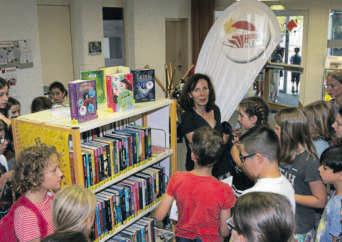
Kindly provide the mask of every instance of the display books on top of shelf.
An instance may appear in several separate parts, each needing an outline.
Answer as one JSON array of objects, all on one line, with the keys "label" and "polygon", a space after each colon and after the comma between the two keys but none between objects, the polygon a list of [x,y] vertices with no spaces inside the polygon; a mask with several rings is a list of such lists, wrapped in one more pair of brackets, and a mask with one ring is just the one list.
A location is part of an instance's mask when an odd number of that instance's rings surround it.
[{"label": "display books on top of shelf", "polygon": [[133,89],[135,102],[137,103],[149,101],[154,101],[155,99],[155,71],[152,69],[140,69],[142,70],[136,69],[138,70],[132,70],[131,72],[133,76]]},{"label": "display books on top of shelf", "polygon": [[109,75],[110,75],[118,73],[130,73],[130,68],[125,66],[112,66],[108,67],[101,68],[102,72],[103,70],[103,78],[104,90],[106,98],[107,101],[107,94],[106,89],[107,91],[106,76]]},{"label": "display books on top of shelf", "polygon": [[96,83],[95,80],[75,80],[77,81],[72,81],[68,83],[71,118],[72,119],[76,119],[81,122],[96,119],[97,117]]},{"label": "display books on top of shelf", "polygon": [[112,109],[113,112],[119,112],[132,109],[135,102],[134,100],[132,88],[133,88],[133,81],[131,73],[118,73],[114,74],[106,75],[106,83],[107,103],[108,107]]},{"label": "display books on top of shelf", "polygon": [[81,71],[80,76],[81,79],[84,80],[95,80],[96,84],[96,88],[97,100],[98,104],[102,104],[106,102],[105,92],[104,77],[104,71],[102,70],[92,70],[88,71]]}]

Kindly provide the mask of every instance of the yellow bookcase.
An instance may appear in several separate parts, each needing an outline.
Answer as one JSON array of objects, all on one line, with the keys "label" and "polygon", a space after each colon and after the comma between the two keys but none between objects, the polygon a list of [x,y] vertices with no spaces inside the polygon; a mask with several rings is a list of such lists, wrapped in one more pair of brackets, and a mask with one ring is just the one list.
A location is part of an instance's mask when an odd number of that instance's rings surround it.
[{"label": "yellow bookcase", "polygon": [[[89,188],[96,193],[115,183],[120,181],[156,163],[162,163],[166,169],[166,174],[171,175],[176,169],[176,149],[177,145],[176,136],[176,101],[168,99],[161,99],[155,101],[135,104],[134,109],[122,112],[111,112],[104,107],[99,107],[97,119],[81,123],[70,120],[70,115],[69,108],[61,108],[53,110],[48,110],[36,113],[21,116],[13,121],[13,129],[14,143],[16,154],[19,154],[22,150],[39,142],[45,143],[49,145],[54,145],[61,156],[61,168],[64,174],[63,185],[72,184],[72,175],[78,185],[84,186],[84,176],[82,160],[81,147],[82,133],[89,132],[97,128],[107,127],[114,124],[120,125],[133,122],[152,128],[152,149],[153,153],[152,157],[132,167],[129,167],[124,170]],[[120,231],[147,213],[154,209],[158,202],[157,200],[144,211],[140,211],[138,215],[131,218],[123,224],[115,228],[108,233],[100,237],[98,241],[104,241]],[[72,149],[72,156],[70,160],[70,153]]]}]

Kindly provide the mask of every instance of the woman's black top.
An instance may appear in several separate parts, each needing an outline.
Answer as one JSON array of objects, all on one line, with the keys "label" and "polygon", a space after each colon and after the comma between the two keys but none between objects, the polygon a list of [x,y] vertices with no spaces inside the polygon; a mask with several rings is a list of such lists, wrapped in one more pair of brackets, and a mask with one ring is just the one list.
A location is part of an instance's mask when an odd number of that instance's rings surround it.
[{"label": "woman's black top", "polygon": [[[179,133],[180,137],[184,137],[187,149],[186,162],[186,170],[189,171],[193,169],[194,167],[194,163],[191,159],[191,152],[188,140],[186,139],[185,135],[196,130],[197,129],[204,126],[210,126],[208,122],[202,117],[198,114],[197,114],[195,110],[192,109],[191,111],[187,111],[181,114],[181,121],[179,125]],[[214,113],[214,117],[216,122],[216,124],[214,128],[222,134],[221,117],[220,111],[218,107],[218,106],[215,105],[213,109]]]}]

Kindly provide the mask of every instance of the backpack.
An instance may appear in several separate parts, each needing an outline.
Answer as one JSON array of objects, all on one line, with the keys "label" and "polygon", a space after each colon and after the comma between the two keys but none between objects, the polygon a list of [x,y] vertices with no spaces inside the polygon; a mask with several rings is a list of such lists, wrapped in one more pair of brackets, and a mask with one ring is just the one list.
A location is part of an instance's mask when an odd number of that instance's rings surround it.
[{"label": "backpack", "polygon": [[23,206],[31,210],[37,216],[38,224],[42,238],[46,236],[48,231],[48,226],[47,222],[38,209],[32,202],[23,195],[13,204],[10,210],[7,215],[3,217],[0,221],[0,241],[12,242],[16,242],[17,238],[15,234],[14,225],[14,215],[15,211],[18,207]]}]

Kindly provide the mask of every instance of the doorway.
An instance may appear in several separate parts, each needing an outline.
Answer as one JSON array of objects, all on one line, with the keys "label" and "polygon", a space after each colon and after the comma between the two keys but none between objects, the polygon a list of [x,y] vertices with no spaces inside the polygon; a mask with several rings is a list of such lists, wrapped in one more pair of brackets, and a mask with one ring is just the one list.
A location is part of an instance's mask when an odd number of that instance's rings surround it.
[{"label": "doorway", "polygon": [[[271,57],[272,62],[297,65],[303,66],[303,61],[302,57],[303,49],[304,25],[304,14],[299,11],[274,11],[278,20],[281,32],[281,40],[279,45],[273,53]],[[270,78],[277,78],[279,81],[272,81],[271,79],[270,89],[276,90],[276,97],[272,99],[272,93],[270,93],[270,98],[273,102],[289,106],[298,106],[299,102],[300,87],[300,83],[303,75],[301,73],[294,71],[280,70],[276,70],[271,73],[272,74]],[[274,83],[278,83],[278,86],[271,87]]]},{"label": "doorway", "polygon": [[67,87],[68,82],[74,80],[74,75],[72,53],[70,18],[70,13],[69,6],[65,5],[38,5],[38,20],[39,36],[42,67],[42,75],[44,87],[44,93],[46,92],[47,86],[55,80],[59,81]]},{"label": "doorway", "polygon": [[123,8],[115,7],[103,7],[103,21],[104,43],[104,48],[105,66],[114,66],[125,65],[125,55],[124,51],[125,47],[124,45],[125,41],[124,36]]}]

